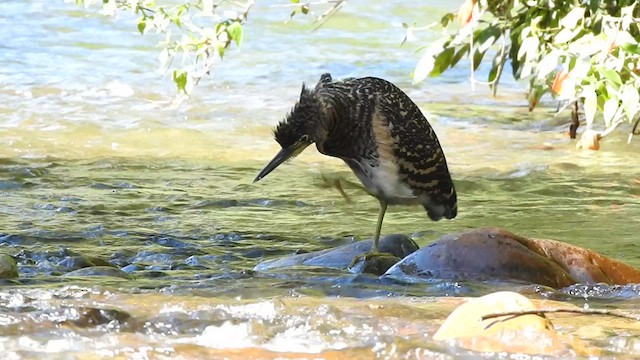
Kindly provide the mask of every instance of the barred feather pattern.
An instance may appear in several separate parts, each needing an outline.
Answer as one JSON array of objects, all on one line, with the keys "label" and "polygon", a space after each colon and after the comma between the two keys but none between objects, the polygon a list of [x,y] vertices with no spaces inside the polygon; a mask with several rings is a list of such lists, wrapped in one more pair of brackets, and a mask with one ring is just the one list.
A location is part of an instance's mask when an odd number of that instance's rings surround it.
[{"label": "barred feather pattern", "polygon": [[[376,77],[349,78],[334,82],[330,74],[323,74],[315,89],[303,91],[300,102],[315,102],[319,112],[313,126],[323,128],[315,138],[317,148],[323,154],[343,159],[371,194],[389,204],[419,204],[423,206],[431,219],[452,218],[457,215],[457,201],[455,189],[448,168],[444,153],[433,129],[415,103],[400,89],[388,81]],[[292,127],[296,121],[295,116],[290,121]]]}]

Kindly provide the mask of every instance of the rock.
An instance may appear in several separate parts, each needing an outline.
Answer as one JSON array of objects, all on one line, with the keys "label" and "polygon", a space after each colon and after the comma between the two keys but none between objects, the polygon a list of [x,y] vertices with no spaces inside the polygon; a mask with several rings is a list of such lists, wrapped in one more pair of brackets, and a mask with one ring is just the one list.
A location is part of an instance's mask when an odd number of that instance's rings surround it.
[{"label": "rock", "polygon": [[403,259],[388,270],[384,275],[401,280],[411,277],[454,279],[489,280],[495,279],[515,280],[544,285],[556,288],[566,287],[576,282],[565,269],[544,255],[531,250],[520,241],[518,236],[500,229],[476,229],[463,233],[449,234],[422,248]]},{"label": "rock", "polygon": [[361,273],[371,274],[379,276],[385,273],[388,269],[401,260],[400,258],[388,253],[382,253],[378,254],[368,254],[357,258],[354,264],[347,268],[351,272],[360,274]]},{"label": "rock", "polygon": [[56,264],[56,266],[60,266],[72,270],[88,267],[97,266],[113,266],[106,261],[96,257],[87,256],[81,255],[75,256],[68,256],[63,259]]},{"label": "rock", "polygon": [[10,256],[5,254],[0,254],[0,279],[18,279],[18,272],[17,265],[14,259]]},{"label": "rock", "polygon": [[123,310],[112,308],[81,307],[80,307],[75,309],[78,315],[76,319],[65,320],[63,323],[69,323],[79,327],[86,328],[93,327],[104,324],[113,323],[122,324],[130,319],[131,315]]},{"label": "rock", "polygon": [[98,276],[105,276],[121,278],[126,279],[131,279],[131,276],[125,272],[113,267],[103,266],[95,266],[83,268],[69,272],[62,276],[69,277],[75,277]]},{"label": "rock", "polygon": [[569,275],[579,283],[605,283],[611,285],[622,285],[640,283],[640,270],[619,261],[601,255],[591,250],[558,241],[539,239],[529,239],[518,236],[518,241],[534,251],[547,257],[553,261],[566,271]]},{"label": "rock", "polygon": [[597,131],[591,130],[586,130],[581,136],[581,137],[576,144],[576,149],[591,150],[600,150],[599,140],[601,139],[601,135]]},{"label": "rock", "polygon": [[[298,265],[315,266],[342,269],[347,269],[355,257],[366,253],[370,251],[372,246],[372,240],[365,240],[345,245],[336,248],[323,250],[309,253],[293,255],[278,259],[264,261],[255,266],[254,270],[260,271],[278,268],[290,267]],[[379,244],[380,252],[389,253],[398,258],[403,258],[418,249],[417,244],[407,236],[399,234],[394,234],[381,237]],[[363,266],[362,271],[368,268]]]},{"label": "rock", "polygon": [[452,341],[458,346],[475,351],[496,353],[501,352],[555,356],[588,356],[599,355],[599,349],[589,347],[579,340],[569,335],[564,335],[555,331],[552,324],[548,319],[541,315],[504,316],[490,319],[482,320],[483,316],[498,313],[520,311],[536,310],[537,308],[530,300],[519,294],[507,291],[494,293],[472,299],[456,308],[447,318],[432,338],[439,341],[447,340]]}]

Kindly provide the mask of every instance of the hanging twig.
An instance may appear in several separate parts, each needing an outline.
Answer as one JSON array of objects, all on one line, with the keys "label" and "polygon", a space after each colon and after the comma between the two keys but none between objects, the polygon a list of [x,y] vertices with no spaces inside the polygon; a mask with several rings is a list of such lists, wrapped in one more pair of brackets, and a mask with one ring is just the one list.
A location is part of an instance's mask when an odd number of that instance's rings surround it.
[{"label": "hanging twig", "polygon": [[312,30],[314,31],[318,30],[321,27],[342,7],[347,0],[337,0],[331,8],[326,11],[316,19],[316,23],[319,24]]},{"label": "hanging twig", "polygon": [[[504,312],[500,313],[488,314],[481,317],[481,320],[485,320],[508,316],[508,319],[501,319],[498,321],[505,321],[517,317],[527,315],[543,315],[549,313],[573,313],[585,315],[601,315],[639,321],[640,317],[623,314],[604,309],[580,309],[558,308],[549,308],[545,309],[527,310]],[[487,326],[487,328],[494,324],[492,323]]]}]

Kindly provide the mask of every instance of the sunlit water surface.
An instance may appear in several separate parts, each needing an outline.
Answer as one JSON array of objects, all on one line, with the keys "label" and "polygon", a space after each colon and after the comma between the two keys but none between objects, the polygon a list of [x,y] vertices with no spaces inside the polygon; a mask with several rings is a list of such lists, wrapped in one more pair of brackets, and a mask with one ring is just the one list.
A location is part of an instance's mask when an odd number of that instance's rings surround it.
[{"label": "sunlit water surface", "polygon": [[[568,116],[553,118],[554,103],[528,114],[521,85],[507,79],[499,98],[489,98],[487,89],[470,90],[465,64],[441,78],[414,86],[409,76],[419,55],[414,50],[437,34],[420,32],[418,41],[401,46],[402,22],[426,24],[451,8],[436,2],[401,7],[385,1],[352,2],[322,30],[312,32],[307,18],[284,24],[289,10],[260,3],[254,8],[241,50],[231,52],[210,77],[202,81],[191,101],[175,109],[168,104],[174,92],[168,79],[157,72],[155,39],[137,35],[129,16],[109,20],[92,11],[56,2],[11,0],[0,3],[0,121],[0,243],[2,251],[19,261],[20,283],[7,282],[0,294],[0,349],[11,356],[64,358],[87,353],[100,357],[200,357],[213,356],[246,358],[247,354],[216,353],[220,348],[260,349],[255,357],[270,357],[271,352],[318,353],[353,358],[455,355],[472,356],[462,350],[443,346],[427,338],[453,307],[442,298],[448,296],[476,296],[500,289],[516,290],[533,297],[569,300],[577,304],[633,309],[640,292],[635,287],[577,286],[559,291],[529,285],[439,281],[405,284],[335,270],[299,268],[262,272],[251,271],[259,261],[296,253],[324,249],[370,237],[374,229],[378,202],[355,187],[346,185],[351,204],[322,181],[322,173],[357,181],[343,163],[309,150],[256,184],[251,183],[258,171],[278,150],[270,130],[294,104],[303,80],[313,85],[324,71],[338,77],[371,75],[387,78],[406,90],[427,114],[442,143],[458,190],[460,215],[453,221],[430,222],[421,208],[390,208],[382,232],[409,234],[422,246],[444,234],[478,227],[499,226],[521,235],[562,240],[640,266],[636,242],[640,227],[640,178],[637,141],[628,146],[623,133],[606,139],[600,152],[580,152],[565,135]],[[122,269],[113,276],[89,277],[65,275],[79,268],[82,256]],[[633,331],[602,338],[598,344],[612,353],[640,351]]]}]

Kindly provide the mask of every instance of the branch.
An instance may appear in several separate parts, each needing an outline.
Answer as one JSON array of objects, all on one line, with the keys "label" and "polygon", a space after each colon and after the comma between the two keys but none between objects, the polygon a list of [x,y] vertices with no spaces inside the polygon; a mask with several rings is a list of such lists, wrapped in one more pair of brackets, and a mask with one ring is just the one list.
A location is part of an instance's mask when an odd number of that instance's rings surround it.
[{"label": "branch", "polygon": [[[549,313],[573,313],[585,315],[602,315],[627,319],[631,320],[640,321],[640,317],[636,316],[627,315],[603,309],[580,309],[558,308],[546,308],[548,309],[527,310],[504,312],[485,315],[481,317],[481,321],[500,317],[509,316],[509,319],[501,319],[498,321],[505,321],[517,317],[527,315],[542,315]],[[494,324],[489,324],[486,328],[487,328]]]}]

